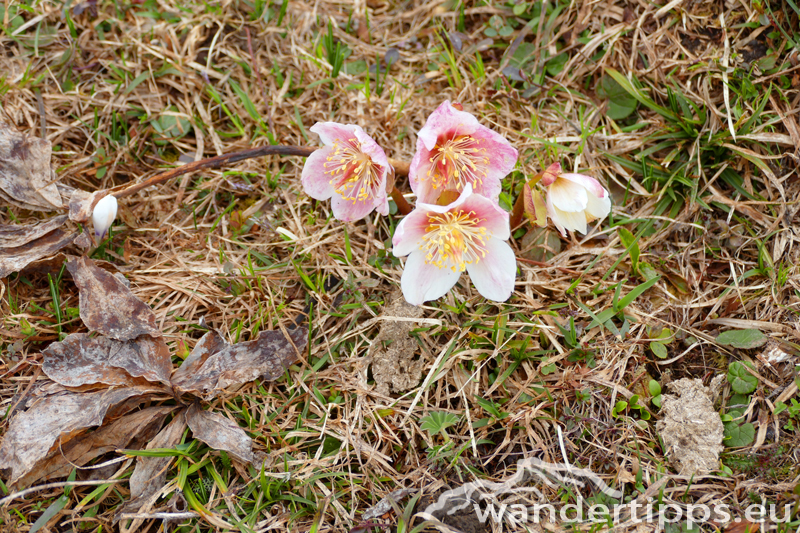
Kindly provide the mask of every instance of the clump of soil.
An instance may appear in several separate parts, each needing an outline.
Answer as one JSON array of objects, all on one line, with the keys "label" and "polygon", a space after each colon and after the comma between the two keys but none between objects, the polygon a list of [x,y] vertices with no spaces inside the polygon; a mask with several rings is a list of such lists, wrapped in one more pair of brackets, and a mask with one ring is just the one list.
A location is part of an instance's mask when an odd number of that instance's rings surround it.
[{"label": "clump of soil", "polygon": [[423,313],[422,308],[408,304],[402,296],[398,294],[393,298],[392,302],[385,307],[382,314],[384,321],[377,336],[373,342],[371,350],[372,362],[372,371],[376,384],[376,388],[379,393],[387,395],[392,392],[399,393],[405,392],[419,384],[421,378],[423,363],[422,359],[414,359],[418,347],[415,339],[410,336],[410,331],[417,327],[416,322],[407,319],[420,318]]},{"label": "clump of soil", "polygon": [[719,469],[719,454],[723,449],[722,443],[724,427],[720,417],[714,408],[714,400],[725,376],[721,375],[713,380],[710,387],[705,387],[700,379],[683,378],[668,384],[669,388],[679,396],[664,394],[661,412],[665,417],[657,423],[656,428],[663,440],[666,454],[680,475],[705,474]]}]

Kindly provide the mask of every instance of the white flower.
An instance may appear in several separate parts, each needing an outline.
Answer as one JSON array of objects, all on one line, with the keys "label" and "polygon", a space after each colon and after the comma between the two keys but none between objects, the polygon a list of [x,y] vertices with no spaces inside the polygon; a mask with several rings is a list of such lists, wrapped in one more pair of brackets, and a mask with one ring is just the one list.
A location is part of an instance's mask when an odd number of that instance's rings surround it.
[{"label": "white flower", "polygon": [[112,195],[108,195],[99,200],[94,209],[92,216],[95,234],[98,240],[103,238],[110,228],[116,217],[118,204],[116,198]]},{"label": "white flower", "polygon": [[[604,218],[609,214],[611,207],[609,192],[595,179],[586,175],[571,173],[560,173],[560,164],[556,169],[554,164],[545,174],[540,183],[547,189],[547,211],[554,224],[563,236],[566,236],[566,230],[575,231],[585,234],[587,230],[587,223]],[[550,172],[555,170],[559,172]]]}]

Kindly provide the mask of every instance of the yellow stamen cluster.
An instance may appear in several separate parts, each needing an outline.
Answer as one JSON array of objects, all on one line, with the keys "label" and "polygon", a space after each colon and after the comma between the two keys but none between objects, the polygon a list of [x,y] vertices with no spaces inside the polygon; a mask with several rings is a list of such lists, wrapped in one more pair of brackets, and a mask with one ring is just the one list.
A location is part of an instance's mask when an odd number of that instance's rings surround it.
[{"label": "yellow stamen cluster", "polygon": [[486,228],[481,225],[484,219],[478,218],[474,211],[456,211],[448,211],[442,214],[432,213],[428,214],[428,225],[420,249],[426,253],[425,262],[442,268],[448,267],[455,271],[465,272],[467,264],[474,264],[486,257]]},{"label": "yellow stamen cluster", "polygon": [[489,159],[486,155],[486,149],[479,147],[480,140],[468,135],[461,135],[438,142],[432,151],[429,160],[431,166],[427,173],[427,177],[431,180],[434,189],[445,189],[449,187],[461,191],[466,184],[470,183],[475,187],[479,186],[487,175],[487,168],[489,164]]},{"label": "yellow stamen cluster", "polygon": [[362,144],[355,138],[343,140],[337,139],[332,144],[333,149],[323,166],[327,169],[325,174],[331,176],[330,183],[335,186],[336,193],[341,195],[345,199],[354,203],[366,200],[375,196],[380,185],[380,167],[372,161],[369,155],[361,151]]}]

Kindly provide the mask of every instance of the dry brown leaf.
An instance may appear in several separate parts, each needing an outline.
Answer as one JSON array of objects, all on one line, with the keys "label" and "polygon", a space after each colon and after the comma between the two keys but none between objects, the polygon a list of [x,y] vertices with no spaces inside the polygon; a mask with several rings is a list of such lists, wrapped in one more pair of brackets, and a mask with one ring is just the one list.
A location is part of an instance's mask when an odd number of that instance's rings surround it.
[{"label": "dry brown leaf", "polygon": [[243,429],[222,415],[201,409],[199,403],[194,403],[189,409],[186,415],[187,424],[196,438],[217,450],[224,450],[238,460],[244,463],[252,463],[255,459],[252,449],[252,440]]},{"label": "dry brown leaf", "polygon": [[43,370],[48,377],[65,386],[75,387],[92,383],[104,383],[110,385],[123,385],[132,384],[132,378],[142,377],[146,380],[168,384],[172,368],[169,350],[163,337],[153,338],[146,334],[129,341],[119,341],[100,336],[93,338],[83,332],[70,335],[62,342],[54,342],[43,351]]},{"label": "dry brown leaf", "polygon": [[307,329],[300,327],[290,332],[291,341],[280,331],[263,331],[256,340],[232,345],[228,345],[216,331],[210,331],[203,337],[173,376],[172,383],[176,390],[199,394],[207,398],[215,396],[217,391],[222,390],[231,385],[248,382],[260,378],[268,381],[277,380],[297,358],[297,352],[304,350],[307,343]]},{"label": "dry brown leaf", "polygon": [[162,406],[148,408],[128,414],[92,432],[88,432],[70,441],[66,445],[56,448],[27,475],[18,480],[18,486],[27,487],[42,479],[62,478],[68,475],[75,465],[84,466],[97,457],[118,449],[130,447],[130,443],[135,439],[140,442],[149,440],[159,431],[164,417],[177,408],[177,406]]},{"label": "dry brown leaf", "polygon": [[137,386],[112,388],[93,392],[63,392],[46,397],[35,403],[26,411],[18,413],[11,421],[0,448],[0,469],[12,469],[8,484],[13,484],[32,469],[42,459],[47,456],[60,437],[62,445],[84,428],[101,425],[109,408],[131,398],[162,390],[155,386]]},{"label": "dry brown leaf", "polygon": [[76,222],[81,223],[88,222],[92,215],[94,207],[101,197],[105,195],[106,191],[97,191],[90,193],[76,188],[71,194],[69,202],[69,219]]},{"label": "dry brown leaf", "polygon": [[2,249],[19,247],[31,242],[62,226],[68,219],[68,215],[61,215],[45,220],[38,221],[32,224],[18,225],[8,225],[0,224],[0,247]]},{"label": "dry brown leaf", "polygon": [[21,246],[10,248],[0,248],[0,279],[14,272],[18,272],[34,261],[51,256],[72,243],[78,234],[78,231],[69,231],[58,228],[49,233]]},{"label": "dry brown leaf", "polygon": [[96,266],[92,260],[86,257],[80,257],[67,262],[67,269],[71,274],[79,290],[80,317],[89,329],[118,340],[130,340],[145,334],[155,337],[161,336],[161,331],[157,328],[155,315],[147,305],[134,296],[121,280],[110,273]]},{"label": "dry brown leaf", "polygon": [[[120,507],[115,519],[115,523],[122,514],[133,512],[146,512],[150,506],[154,503],[165,484],[168,468],[174,457],[149,457],[139,456],[136,460],[136,465],[130,479],[131,500]],[[147,446],[146,449],[171,448],[179,443],[186,426],[185,410],[176,414],[172,421],[159,432]]]},{"label": "dry brown leaf", "polygon": [[24,134],[7,124],[0,123],[0,189],[5,197],[17,205],[30,210],[49,211],[61,208],[63,203],[56,184],[56,177],[51,167],[51,145],[49,141]]}]

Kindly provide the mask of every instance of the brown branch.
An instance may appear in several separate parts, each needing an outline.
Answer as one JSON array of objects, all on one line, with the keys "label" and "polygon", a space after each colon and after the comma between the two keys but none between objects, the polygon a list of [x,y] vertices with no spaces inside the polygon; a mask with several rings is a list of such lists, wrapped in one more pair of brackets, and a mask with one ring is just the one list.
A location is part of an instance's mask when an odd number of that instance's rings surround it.
[{"label": "brown branch", "polygon": [[390,194],[392,198],[395,202],[397,206],[399,214],[405,215],[409,214],[413,209],[403,196],[401,192],[394,186]]},{"label": "brown branch", "polygon": [[[267,145],[261,147],[253,148],[188,163],[161,173],[142,181],[116,191],[112,190],[111,194],[118,198],[132,195],[148,187],[161,184],[183,175],[205,169],[215,168],[241,161],[271,155],[285,155],[307,157],[317,149],[316,147],[287,146],[279,145]],[[394,167],[396,175],[408,175],[409,163],[389,159],[389,163]],[[401,213],[406,214],[401,207],[400,202],[395,198],[396,202]],[[410,213],[410,207],[404,200],[406,207]]]}]

